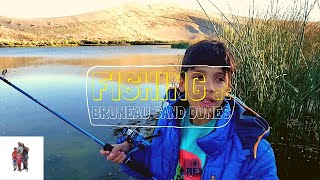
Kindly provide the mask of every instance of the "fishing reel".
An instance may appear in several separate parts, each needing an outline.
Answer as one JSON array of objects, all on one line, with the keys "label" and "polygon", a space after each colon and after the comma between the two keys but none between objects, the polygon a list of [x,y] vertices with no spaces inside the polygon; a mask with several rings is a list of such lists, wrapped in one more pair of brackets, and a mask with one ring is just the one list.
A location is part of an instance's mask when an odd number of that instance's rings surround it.
[{"label": "fishing reel", "polygon": [[143,136],[137,129],[138,128],[132,129],[128,128],[124,128],[122,133],[126,140],[128,142],[132,145],[134,149],[143,149],[151,145],[149,139],[153,139],[152,138],[161,136],[161,131],[157,131],[159,132],[155,135],[150,136],[146,137]]},{"label": "fishing reel", "polygon": [[151,145],[151,144],[148,140],[148,138],[146,138],[141,134],[140,133],[136,128],[134,129],[124,128],[122,133],[125,138],[126,136],[126,141],[130,143],[134,148],[143,149]]}]

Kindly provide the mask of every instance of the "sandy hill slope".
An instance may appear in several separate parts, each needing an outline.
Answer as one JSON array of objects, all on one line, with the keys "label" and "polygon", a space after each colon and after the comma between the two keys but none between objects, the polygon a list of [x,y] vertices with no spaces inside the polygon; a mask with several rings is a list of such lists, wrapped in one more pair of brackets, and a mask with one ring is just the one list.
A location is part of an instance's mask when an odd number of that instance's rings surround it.
[{"label": "sandy hill slope", "polygon": [[[78,40],[87,39],[112,40],[142,41],[155,40],[167,41],[178,40],[192,40],[202,38],[207,35],[212,35],[213,32],[204,27],[197,25],[197,23],[212,28],[212,26],[201,12],[165,6],[125,4],[121,6],[79,15],[65,17],[34,19],[23,19],[4,17],[0,17],[0,41],[54,41],[72,38]],[[173,19],[184,19],[182,21]]]}]

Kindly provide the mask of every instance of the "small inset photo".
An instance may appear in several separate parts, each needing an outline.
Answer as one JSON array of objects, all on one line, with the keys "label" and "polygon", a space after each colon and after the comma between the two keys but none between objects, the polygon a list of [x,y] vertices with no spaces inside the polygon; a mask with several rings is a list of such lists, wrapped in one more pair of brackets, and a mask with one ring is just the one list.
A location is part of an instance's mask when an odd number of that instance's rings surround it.
[{"label": "small inset photo", "polygon": [[42,180],[44,176],[44,138],[40,136],[1,136],[0,139],[1,148],[0,151],[0,179],[13,180],[24,180],[28,179],[37,180]]}]

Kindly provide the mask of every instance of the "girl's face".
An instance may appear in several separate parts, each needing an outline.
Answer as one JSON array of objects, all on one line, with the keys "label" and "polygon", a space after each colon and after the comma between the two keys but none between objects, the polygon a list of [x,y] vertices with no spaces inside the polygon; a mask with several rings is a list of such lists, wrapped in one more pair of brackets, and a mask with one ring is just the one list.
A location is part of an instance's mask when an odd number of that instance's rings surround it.
[{"label": "girl's face", "polygon": [[228,91],[229,87],[229,78],[226,72],[224,72],[220,67],[198,66],[193,69],[188,70],[185,75],[185,79],[180,78],[179,89],[180,91],[185,92],[185,96],[189,103],[192,117],[210,119],[212,119],[217,108],[221,106],[222,102]]}]

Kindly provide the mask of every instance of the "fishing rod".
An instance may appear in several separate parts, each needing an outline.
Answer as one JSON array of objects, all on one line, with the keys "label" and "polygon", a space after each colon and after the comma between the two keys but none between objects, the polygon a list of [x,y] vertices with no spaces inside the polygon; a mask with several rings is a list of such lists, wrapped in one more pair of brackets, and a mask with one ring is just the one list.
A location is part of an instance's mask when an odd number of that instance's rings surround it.
[{"label": "fishing rod", "polygon": [[[48,107],[33,97],[29,94],[24,91],[6,79],[5,80],[5,75],[7,72],[7,70],[5,68],[2,72],[2,76],[0,76],[0,79],[4,82],[32,100],[41,106],[67,123],[90,138],[94,141],[102,146],[105,151],[107,151],[111,152],[114,147],[111,144],[105,143],[100,140],[96,137],[85,130],[81,128],[81,127],[64,117]],[[130,167],[141,173],[146,173],[142,170],[144,169],[137,169],[135,165],[131,160],[129,154],[131,153],[129,153],[126,158],[123,162]]]},{"label": "fishing rod", "polygon": [[44,108],[58,117],[67,123],[81,132],[102,146],[103,146],[104,150],[106,150],[111,151],[113,148],[113,146],[107,143],[105,143],[100,140],[94,136],[77,125],[71,121],[67,119],[53,110],[48,107],[33,97],[6,79],[4,77],[7,72],[6,68],[5,70],[2,71],[2,78],[0,75],[0,79],[7,84],[15,89],[29,98]]}]

